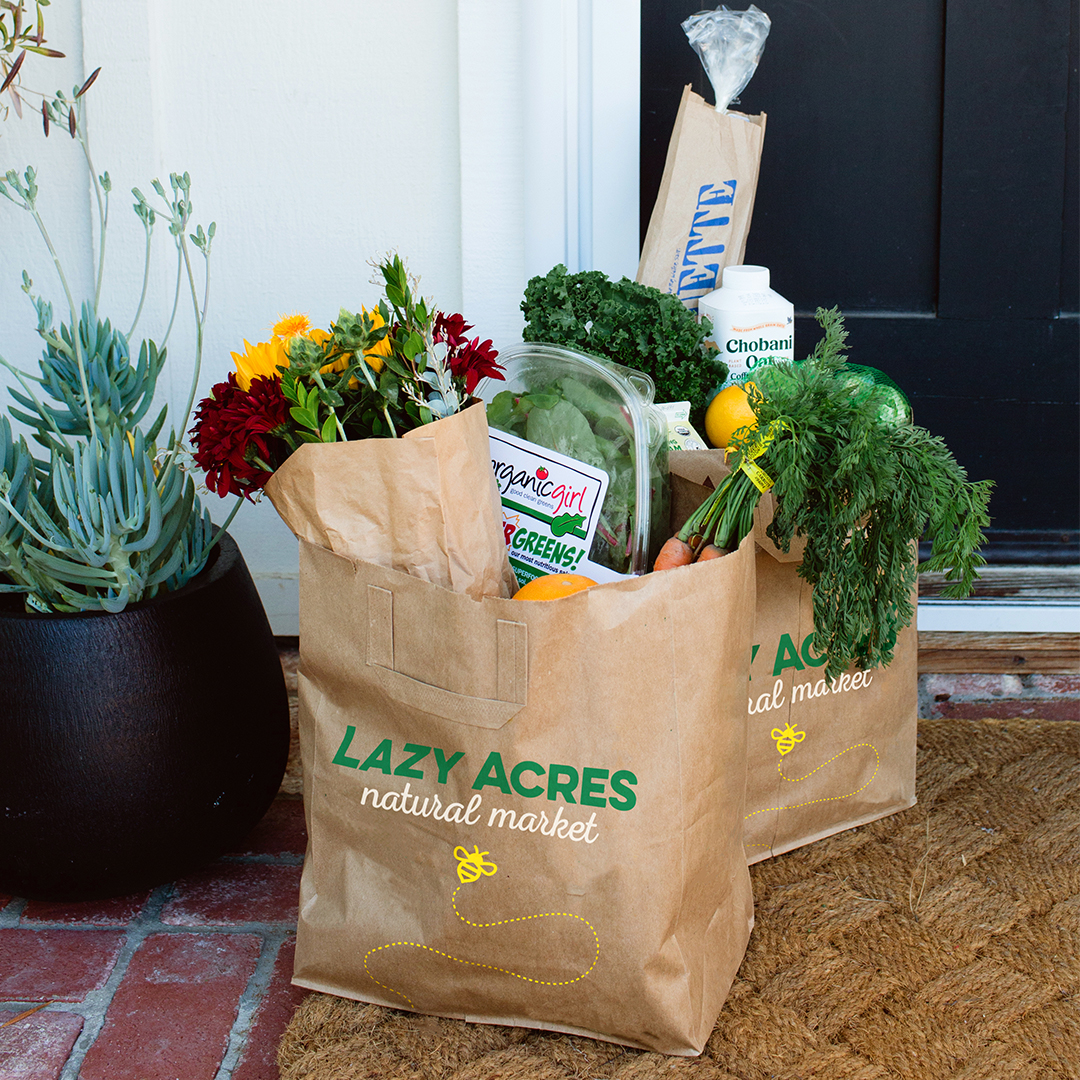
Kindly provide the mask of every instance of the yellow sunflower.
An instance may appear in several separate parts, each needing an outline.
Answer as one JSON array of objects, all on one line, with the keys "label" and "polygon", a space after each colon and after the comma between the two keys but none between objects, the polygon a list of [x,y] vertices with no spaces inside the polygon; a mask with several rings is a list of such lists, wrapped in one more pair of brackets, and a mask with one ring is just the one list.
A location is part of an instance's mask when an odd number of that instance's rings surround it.
[{"label": "yellow sunflower", "polygon": [[287,367],[289,362],[282,339],[275,338],[269,342],[261,342],[253,346],[244,339],[245,352],[241,354],[234,352],[230,353],[237,368],[237,383],[245,392],[250,390],[252,379],[256,377],[277,378],[280,374],[277,367]]}]

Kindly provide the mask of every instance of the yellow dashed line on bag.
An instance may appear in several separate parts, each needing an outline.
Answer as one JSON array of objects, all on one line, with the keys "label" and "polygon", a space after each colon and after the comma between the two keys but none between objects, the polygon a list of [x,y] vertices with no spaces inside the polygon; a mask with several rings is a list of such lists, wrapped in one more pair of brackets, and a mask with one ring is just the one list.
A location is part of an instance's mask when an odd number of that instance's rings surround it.
[{"label": "yellow dashed line on bag", "polygon": [[486,929],[550,917],[565,917],[584,923],[594,935],[595,953],[588,970],[575,978],[561,981],[540,980],[502,967],[461,958],[422,943],[407,941],[393,942],[370,949],[364,956],[364,968],[370,978],[379,986],[402,999],[412,1007],[413,1003],[408,996],[375,978],[368,966],[369,958],[376,953],[387,949],[405,946],[419,949],[458,963],[509,975],[520,980],[538,985],[553,987],[569,986],[588,977],[598,962],[600,951],[599,937],[593,925],[582,916],[567,912],[548,912],[516,917],[487,923],[474,922],[464,916],[457,908],[456,899],[463,886],[459,885],[454,891],[451,901],[455,913],[462,922],[475,929]]},{"label": "yellow dashed line on bag", "polygon": [[[745,815],[744,822],[757,814],[796,809],[820,803],[850,798],[862,792],[873,782],[880,768],[880,754],[871,743],[857,743],[838,753],[801,778],[790,778],[785,776],[782,770],[782,762],[778,762],[777,769],[782,779],[791,783],[798,783],[808,779],[848,752],[863,747],[869,748],[875,755],[875,769],[870,778],[860,787],[845,795],[822,797],[801,803],[761,809]],[[762,847],[771,846],[764,844],[753,844],[745,846]]]}]

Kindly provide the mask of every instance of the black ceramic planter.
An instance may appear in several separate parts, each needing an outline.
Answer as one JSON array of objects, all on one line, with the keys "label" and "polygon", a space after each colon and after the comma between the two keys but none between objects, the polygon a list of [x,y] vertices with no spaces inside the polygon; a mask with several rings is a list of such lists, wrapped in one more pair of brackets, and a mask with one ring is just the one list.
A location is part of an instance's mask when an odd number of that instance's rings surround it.
[{"label": "black ceramic planter", "polygon": [[288,697],[272,633],[248,569],[233,539],[225,535],[205,572],[183,589],[115,614],[34,615],[12,610],[0,611],[0,891],[33,899],[82,900],[121,895],[168,882],[236,846],[261,817],[278,791],[290,746]]}]

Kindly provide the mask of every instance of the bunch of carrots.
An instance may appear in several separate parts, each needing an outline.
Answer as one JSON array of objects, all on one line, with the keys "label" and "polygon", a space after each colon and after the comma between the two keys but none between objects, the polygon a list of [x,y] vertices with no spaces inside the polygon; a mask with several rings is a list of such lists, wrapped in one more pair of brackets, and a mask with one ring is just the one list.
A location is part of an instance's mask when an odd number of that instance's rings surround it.
[{"label": "bunch of carrots", "polygon": [[762,493],[745,471],[737,470],[728,474],[686,521],[676,535],[666,540],[654,563],[653,570],[662,570],[721,557],[736,549],[753,527],[754,510]]}]

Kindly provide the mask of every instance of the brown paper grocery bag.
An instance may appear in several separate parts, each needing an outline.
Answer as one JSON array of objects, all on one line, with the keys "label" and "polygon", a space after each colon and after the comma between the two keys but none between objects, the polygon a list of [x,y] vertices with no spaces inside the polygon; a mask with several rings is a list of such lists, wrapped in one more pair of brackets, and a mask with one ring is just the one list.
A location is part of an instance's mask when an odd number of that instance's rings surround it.
[{"label": "brown paper grocery bag", "polygon": [[687,85],[684,90],[667,153],[664,172],[644,243],[636,281],[677,296],[695,311],[700,297],[720,287],[723,267],[743,262],[756,193],[766,118],[764,113],[752,116],[736,112],[719,112]]},{"label": "brown paper grocery bag", "polygon": [[752,900],[742,838],[748,660],[753,638],[754,550],[752,539],[722,560],[600,585],[553,601],[481,600],[302,541],[299,702],[309,847],[303,870],[294,982],[304,987],[401,1009],[469,1020],[570,1032],[672,1054],[694,1055],[704,1048],[744,952],[752,924]]},{"label": "brown paper grocery bag", "polygon": [[917,713],[917,631],[914,623],[899,634],[891,664],[863,671],[853,666],[828,687],[819,668],[824,664],[813,649],[812,588],[798,575],[796,562],[780,562],[760,547],[757,554],[758,591],[757,624],[749,697],[748,790],[745,835],[748,860],[752,863],[912,806],[915,801],[915,764]]},{"label": "brown paper grocery bag", "polygon": [[511,596],[516,586],[503,539],[501,501],[492,472],[485,407],[479,402],[451,416],[409,431],[401,439],[375,439],[301,446],[274,474],[265,488],[269,499],[297,537],[344,555],[390,567],[478,599],[484,596]]},{"label": "brown paper grocery bag", "polygon": [[[812,587],[797,574],[803,543],[794,543],[788,554],[779,550],[764,532],[772,518],[772,495],[767,493],[759,504],[755,519],[757,576],[756,625],[748,690],[747,806],[745,816],[745,841],[748,861],[752,863],[907,808],[915,803],[915,761],[917,714],[917,631],[914,623],[900,633],[890,666],[863,671],[853,667],[827,687],[820,670],[825,662],[813,649]],[[727,472],[721,450],[672,453],[673,501],[678,522],[683,521]]]}]

